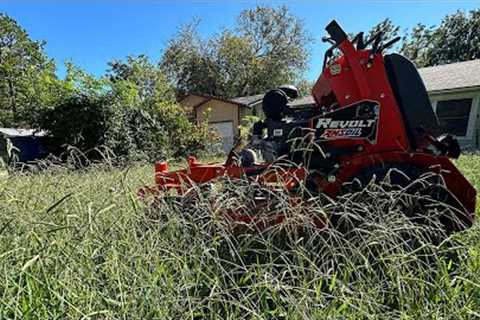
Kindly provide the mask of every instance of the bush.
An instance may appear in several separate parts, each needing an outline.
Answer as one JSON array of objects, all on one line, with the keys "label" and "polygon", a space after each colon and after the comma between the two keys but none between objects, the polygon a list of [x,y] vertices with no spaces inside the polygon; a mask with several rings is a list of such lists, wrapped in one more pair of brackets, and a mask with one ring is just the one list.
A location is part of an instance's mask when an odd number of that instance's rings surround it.
[{"label": "bush", "polygon": [[53,139],[52,142],[55,150],[59,150],[65,145],[71,145],[83,150],[87,150],[92,149],[96,146],[104,143],[104,135],[106,124],[106,115],[104,111],[107,104],[106,99],[86,96],[74,96],[56,106],[56,107],[45,112],[42,121],[42,127],[48,130]]},{"label": "bush", "polygon": [[212,140],[206,125],[197,126],[188,121],[182,109],[176,103],[155,103],[150,106],[125,106],[111,94],[103,95],[75,95],[49,110],[43,115],[42,127],[50,133],[51,139],[51,149],[57,154],[66,150],[69,145],[85,153],[90,160],[99,160],[103,156],[96,151],[100,147],[108,148],[115,156],[117,161],[157,160],[172,157],[179,157],[205,151]]}]

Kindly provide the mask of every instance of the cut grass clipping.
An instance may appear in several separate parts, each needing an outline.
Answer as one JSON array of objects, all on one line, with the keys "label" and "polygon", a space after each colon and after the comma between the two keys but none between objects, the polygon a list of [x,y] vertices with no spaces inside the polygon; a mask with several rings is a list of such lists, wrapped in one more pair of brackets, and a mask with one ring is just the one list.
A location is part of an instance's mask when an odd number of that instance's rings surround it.
[{"label": "cut grass clipping", "polygon": [[[162,198],[153,205],[140,203],[135,197],[136,187],[151,179],[150,169],[136,167],[127,171],[97,168],[81,173],[58,169],[35,174],[18,174],[2,180],[0,234],[0,318],[68,318],[145,319],[300,319],[453,318],[476,318],[480,309],[478,230],[476,225],[467,231],[449,236],[443,230],[441,217],[456,210],[423,195],[390,186],[387,180],[371,182],[365,190],[342,196],[337,202],[321,196],[292,202],[285,190],[268,190],[240,181],[224,180],[212,186],[194,186],[182,197]],[[285,214],[286,222],[257,233],[246,229],[240,234],[223,213],[232,210],[252,212],[256,196],[269,197],[271,204],[255,213],[266,217],[272,212]],[[333,226],[321,231],[312,224],[312,216],[338,216]],[[425,177],[418,183],[430,183]]]}]

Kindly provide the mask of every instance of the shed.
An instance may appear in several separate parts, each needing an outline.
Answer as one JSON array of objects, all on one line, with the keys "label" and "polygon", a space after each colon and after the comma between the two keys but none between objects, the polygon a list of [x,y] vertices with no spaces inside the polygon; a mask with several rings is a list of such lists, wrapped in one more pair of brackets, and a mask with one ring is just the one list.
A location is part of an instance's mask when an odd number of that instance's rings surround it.
[{"label": "shed", "polygon": [[[249,115],[255,115],[262,116],[261,105],[264,94],[260,94],[249,96],[238,97],[230,99],[226,99],[209,95],[193,94],[189,94],[182,98],[179,102],[182,107],[193,121],[200,123],[207,121],[210,128],[216,129],[222,139],[222,146],[224,151],[228,152],[233,145],[235,137],[239,135],[239,128],[242,118]],[[291,105],[298,106],[301,104],[314,104],[313,97],[305,97],[293,101]]]},{"label": "shed", "polygon": [[7,163],[10,162],[13,157],[20,162],[27,162],[43,158],[47,156],[48,152],[45,146],[45,138],[46,134],[45,132],[32,129],[10,128],[0,128],[0,158]]}]

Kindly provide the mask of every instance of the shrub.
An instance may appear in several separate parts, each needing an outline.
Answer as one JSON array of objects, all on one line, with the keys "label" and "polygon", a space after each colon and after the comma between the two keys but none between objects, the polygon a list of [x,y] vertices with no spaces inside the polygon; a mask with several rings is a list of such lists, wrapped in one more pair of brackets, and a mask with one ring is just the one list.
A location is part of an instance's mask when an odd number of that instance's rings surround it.
[{"label": "shrub", "polygon": [[101,146],[110,150],[116,157],[117,161],[153,160],[171,157],[179,157],[204,151],[212,140],[208,128],[204,125],[197,126],[188,121],[182,109],[176,103],[155,103],[151,107],[122,105],[111,93],[99,96],[93,95],[75,95],[49,110],[43,115],[42,127],[50,133],[52,150],[57,153],[65,151],[67,146],[72,146],[83,152],[87,153],[88,158],[95,160],[101,159],[102,155],[93,151]]},{"label": "shrub", "polygon": [[52,109],[50,109],[43,114],[41,122],[41,126],[50,133],[52,140],[52,146],[56,152],[66,145],[71,145],[83,150],[89,150],[104,143],[104,135],[106,126],[107,116],[104,111],[107,105],[107,99],[91,96],[80,95],[73,96],[62,102]]}]

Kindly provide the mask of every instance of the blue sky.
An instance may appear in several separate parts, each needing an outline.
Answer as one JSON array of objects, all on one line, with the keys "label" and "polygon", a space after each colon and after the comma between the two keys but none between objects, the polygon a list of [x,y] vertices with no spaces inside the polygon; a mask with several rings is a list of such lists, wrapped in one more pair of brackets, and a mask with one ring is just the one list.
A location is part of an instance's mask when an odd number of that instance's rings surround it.
[{"label": "blue sky", "polygon": [[113,59],[121,59],[130,54],[147,54],[154,62],[158,60],[169,38],[173,36],[178,26],[197,18],[201,18],[200,31],[202,35],[207,36],[219,31],[223,27],[228,27],[235,23],[235,19],[241,10],[253,7],[257,4],[276,5],[287,4],[292,12],[304,20],[307,29],[315,39],[311,52],[310,67],[305,76],[313,80],[318,76],[325,47],[319,40],[324,34],[324,26],[332,19],[337,19],[347,32],[356,32],[367,29],[387,17],[403,28],[409,28],[419,22],[429,25],[437,25],[444,15],[458,10],[468,10],[480,8],[480,0],[474,1],[435,0],[425,1],[402,0],[366,1],[345,1],[293,0],[289,1],[271,0],[260,1],[242,0],[238,1],[228,0],[69,0],[0,0],[0,12],[4,12],[16,19],[29,33],[31,37],[37,40],[46,40],[46,52],[57,61],[60,76],[64,75],[63,61],[69,60],[96,75],[102,75],[107,68],[107,62]]}]

